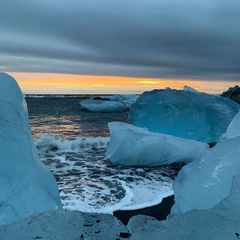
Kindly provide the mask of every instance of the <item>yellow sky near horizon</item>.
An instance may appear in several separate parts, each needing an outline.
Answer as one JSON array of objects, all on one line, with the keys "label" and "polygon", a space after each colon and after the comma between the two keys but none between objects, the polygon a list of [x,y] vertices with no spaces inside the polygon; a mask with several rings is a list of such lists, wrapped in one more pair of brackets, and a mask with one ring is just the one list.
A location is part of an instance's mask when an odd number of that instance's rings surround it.
[{"label": "yellow sky near horizon", "polygon": [[204,92],[217,93],[221,92],[230,87],[239,84],[239,81],[212,81],[190,80],[161,79],[153,78],[134,77],[114,76],[105,76],[83,75],[64,74],[42,73],[27,73],[13,72],[10,73],[18,82],[24,92],[25,93],[48,94],[46,93],[58,94],[86,94],[129,93],[140,93],[147,90],[157,89],[169,87],[173,88],[180,89],[187,85]]}]

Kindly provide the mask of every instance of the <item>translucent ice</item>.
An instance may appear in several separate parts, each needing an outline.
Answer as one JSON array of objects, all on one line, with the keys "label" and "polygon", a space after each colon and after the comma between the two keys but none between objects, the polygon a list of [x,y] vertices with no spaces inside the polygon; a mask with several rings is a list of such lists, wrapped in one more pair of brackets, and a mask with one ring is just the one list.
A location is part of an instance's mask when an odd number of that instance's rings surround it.
[{"label": "translucent ice", "polygon": [[197,90],[189,86],[185,85],[183,88],[184,91],[193,92],[199,92]]},{"label": "translucent ice", "polygon": [[236,113],[239,111],[239,105],[229,99],[219,96],[210,95],[203,93],[190,91],[166,89],[164,90],[156,90],[143,93],[138,99],[131,109],[129,116],[130,122],[140,127],[145,127],[152,131],[173,135],[179,137],[192,139],[207,142],[215,142],[225,132],[227,127]]},{"label": "translucent ice", "polygon": [[181,215],[170,217],[168,220],[160,222],[152,218],[145,216],[137,216],[131,219],[128,225],[128,227],[132,235],[131,240],[146,240],[150,239],[155,240],[161,239],[174,240],[182,239],[187,240],[201,240],[205,239],[218,240],[235,240],[240,238],[240,188],[239,175],[234,180],[232,190],[228,197],[212,208],[204,210],[194,210]]},{"label": "translucent ice", "polygon": [[84,100],[80,102],[80,106],[85,110],[92,112],[121,112],[129,110],[133,103],[135,103],[138,96],[136,95],[115,95],[111,96],[108,96],[96,97]]},{"label": "translucent ice", "polygon": [[196,161],[189,164],[182,168],[177,177],[174,183],[175,204],[172,210],[172,214],[180,214],[196,209],[208,209],[213,207],[229,195],[231,188],[232,181],[234,176],[240,174],[240,137],[235,138],[218,143],[215,147],[211,149],[204,155],[200,161]]},{"label": "translucent ice", "polygon": [[199,160],[208,148],[207,144],[192,140],[184,139],[164,134],[154,133],[142,128],[136,127],[132,125],[125,123],[118,122],[114,122],[109,124],[110,131],[111,135],[106,156],[106,158],[111,160],[113,164],[129,165],[138,166],[136,165],[145,166],[156,166],[166,164],[170,164],[176,162],[190,162],[195,160]]},{"label": "translucent ice", "polygon": [[229,139],[232,138],[240,136],[240,112],[237,114],[236,114],[232,121],[229,125],[226,132],[223,136],[223,138]]},{"label": "translucent ice", "polygon": [[0,226],[0,236],[1,240],[62,240],[108,240],[123,239],[120,235],[129,235],[128,231],[124,225],[119,221],[111,215],[103,214],[93,214],[83,213],[75,211],[58,210],[54,211],[50,211],[42,214],[35,215],[31,217],[25,219],[17,223],[5,226]]},{"label": "translucent ice", "polygon": [[80,102],[82,109],[92,112],[122,112],[127,110],[128,108],[127,106],[122,103],[117,101],[113,101],[99,100],[88,99]]},{"label": "translucent ice", "polygon": [[32,142],[31,132],[28,123],[28,117],[26,104],[20,89],[17,84],[16,81],[6,74],[0,74],[0,153],[0,160],[1,164],[0,173],[0,224],[11,223],[35,213],[43,212],[51,209],[55,209],[61,206],[59,198],[58,191],[55,181],[51,174],[43,167],[39,160]]}]

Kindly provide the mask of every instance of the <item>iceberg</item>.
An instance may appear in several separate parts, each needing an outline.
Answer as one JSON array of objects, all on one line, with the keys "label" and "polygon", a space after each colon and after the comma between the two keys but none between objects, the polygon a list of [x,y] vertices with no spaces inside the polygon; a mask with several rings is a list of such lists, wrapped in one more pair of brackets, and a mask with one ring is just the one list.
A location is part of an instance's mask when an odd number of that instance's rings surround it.
[{"label": "iceberg", "polygon": [[81,108],[88,111],[93,112],[120,112],[127,111],[128,109],[128,107],[123,103],[116,101],[100,100],[88,99],[80,102]]},{"label": "iceberg", "polygon": [[199,92],[197,90],[189,86],[185,85],[183,88],[184,91],[193,92]]},{"label": "iceberg", "polygon": [[197,141],[184,139],[164,134],[154,133],[142,128],[136,127],[132,125],[126,123],[118,122],[109,123],[110,135],[110,141],[107,149],[106,158],[110,160],[113,164],[117,164],[131,166],[157,166],[161,165],[174,163],[179,162],[189,162],[199,160],[208,149],[208,145]]},{"label": "iceberg", "polygon": [[179,90],[166,89],[164,90],[156,90],[144,93],[138,98],[137,102],[133,105],[129,114],[129,121],[136,126],[148,128],[150,131],[173,135],[179,137],[201,141],[209,143],[218,141],[219,137],[225,132],[229,124],[235,115],[239,110],[239,105],[231,100],[220,96],[211,95],[199,92]]},{"label": "iceberg", "polygon": [[32,141],[31,131],[28,125],[28,117],[27,106],[22,93],[15,80],[7,74],[0,73],[0,80],[1,84],[0,93],[0,147],[1,145],[0,156],[1,165],[0,172],[0,225],[12,223],[36,213],[39,213],[61,207],[61,203],[59,197],[58,188],[52,175],[44,168],[39,159]]},{"label": "iceberg", "polygon": [[105,96],[95,97],[81,101],[80,104],[81,108],[87,111],[94,112],[121,112],[128,111],[131,107],[136,101],[138,97],[137,95],[115,95],[111,96]]},{"label": "iceberg", "polygon": [[156,240],[160,239],[175,240],[181,239],[188,240],[201,240],[205,239],[218,240],[235,240],[240,238],[240,182],[239,175],[233,179],[232,190],[228,197],[212,208],[204,210],[194,210],[181,215],[170,217],[165,221],[158,221],[150,217],[144,216],[137,216],[131,219],[128,225],[132,240],[148,240],[146,239]]},{"label": "iceberg", "polygon": [[223,138],[228,139],[238,137],[240,136],[240,112],[236,114],[232,121],[229,125],[226,132],[223,136]]},{"label": "iceberg", "polygon": [[[116,101],[124,103],[124,104],[130,108],[137,100],[139,96],[140,95],[133,94],[129,94],[131,95],[118,95],[104,96],[103,99],[105,99],[111,101]],[[97,98],[99,98],[98,96]],[[103,97],[99,97],[101,98]]]},{"label": "iceberg", "polygon": [[238,175],[240,171],[240,163],[239,159],[240,153],[240,137],[231,139],[220,142],[213,148],[209,149],[200,161],[195,161],[184,166],[180,171],[174,183],[175,203],[171,211],[171,214],[181,214],[196,209],[208,209],[213,207],[229,195],[231,190],[231,187],[234,176]]}]

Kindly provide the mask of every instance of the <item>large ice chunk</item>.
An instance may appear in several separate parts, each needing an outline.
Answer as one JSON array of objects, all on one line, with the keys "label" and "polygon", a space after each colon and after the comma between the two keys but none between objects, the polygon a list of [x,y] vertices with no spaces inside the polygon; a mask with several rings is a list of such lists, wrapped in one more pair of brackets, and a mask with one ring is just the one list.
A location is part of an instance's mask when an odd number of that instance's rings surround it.
[{"label": "large ice chunk", "polygon": [[208,209],[213,207],[229,195],[231,188],[232,181],[234,176],[240,174],[240,137],[235,138],[218,143],[215,147],[207,151],[203,158],[199,161],[192,162],[181,169],[174,183],[175,203],[174,207],[172,209],[172,214],[180,214],[196,209]]},{"label": "large ice chunk", "polygon": [[187,138],[207,142],[215,142],[226,131],[227,127],[236,113],[239,111],[239,105],[228,99],[220,96],[216,96],[198,92],[179,90],[166,89],[164,90],[157,90],[146,92],[140,96],[130,111],[129,118],[132,123],[140,127],[146,127],[151,131],[163,133],[185,138]]},{"label": "large ice chunk", "polygon": [[170,240],[201,240],[205,239],[218,240],[235,240],[240,238],[240,182],[239,175],[234,181],[231,194],[220,203],[213,208],[205,210],[194,210],[185,214],[172,217],[165,221],[160,222],[152,218],[144,216],[137,216],[131,219],[128,225],[128,228],[132,235],[131,240],[149,240],[147,239],[155,240],[163,239]]},{"label": "large ice chunk", "polygon": [[0,226],[0,239],[3,240],[115,240],[119,239],[123,240],[126,238],[121,238],[122,234],[125,237],[129,235],[127,228],[120,222],[111,215],[103,214],[95,214],[83,213],[75,211],[58,210],[54,211],[50,211],[42,214],[32,216],[17,223],[5,226]]},{"label": "large ice chunk", "polygon": [[208,148],[207,144],[199,142],[192,140],[183,139],[176,137],[164,134],[154,133],[142,128],[136,127],[132,125],[125,123],[117,122],[113,122],[109,124],[111,136],[107,151],[106,158],[110,160],[113,164],[129,165],[152,166],[156,166],[165,164],[169,164],[177,162],[190,162],[195,160],[199,160]]},{"label": "large ice chunk", "polygon": [[22,93],[15,80],[8,75],[0,73],[0,158],[1,165],[0,170],[0,224],[5,224],[17,221],[34,213],[38,213],[57,208],[61,205],[56,184],[53,177],[42,165],[39,160],[32,142],[32,138],[30,129],[28,125],[28,117],[26,103],[22,94]]},{"label": "large ice chunk", "polygon": [[240,136],[240,112],[237,114],[236,114],[232,121],[229,125],[226,132],[223,136],[223,138],[228,139]]}]

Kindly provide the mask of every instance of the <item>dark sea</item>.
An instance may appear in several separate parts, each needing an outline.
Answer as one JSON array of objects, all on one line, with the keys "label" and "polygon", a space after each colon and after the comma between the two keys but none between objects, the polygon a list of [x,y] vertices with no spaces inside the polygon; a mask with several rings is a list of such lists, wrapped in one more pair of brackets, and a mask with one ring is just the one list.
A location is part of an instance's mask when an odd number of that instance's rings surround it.
[{"label": "dark sea", "polygon": [[92,212],[111,213],[115,210],[122,209],[135,209],[157,204],[166,196],[172,194],[172,180],[175,175],[175,171],[168,167],[152,168],[126,168],[119,166],[112,166],[109,160],[104,158],[109,138],[108,123],[114,121],[128,122],[128,112],[120,113],[93,113],[82,111],[79,102],[87,96],[46,96],[26,96],[29,113],[29,119],[35,144],[39,153],[41,161],[51,170],[55,177],[59,188],[60,194],[64,208],[72,210],[78,210],[86,212]]}]

